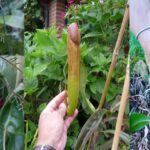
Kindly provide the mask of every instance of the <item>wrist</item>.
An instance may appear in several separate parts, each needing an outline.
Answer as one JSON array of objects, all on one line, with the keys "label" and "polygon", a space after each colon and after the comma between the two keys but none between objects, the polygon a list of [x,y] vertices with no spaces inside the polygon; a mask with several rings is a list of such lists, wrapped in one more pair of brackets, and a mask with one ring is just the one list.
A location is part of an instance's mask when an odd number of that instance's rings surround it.
[{"label": "wrist", "polygon": [[55,148],[49,145],[36,145],[34,149],[35,150],[57,150]]},{"label": "wrist", "polygon": [[56,145],[54,141],[50,139],[42,139],[38,138],[36,146],[37,145],[49,145],[56,149]]}]

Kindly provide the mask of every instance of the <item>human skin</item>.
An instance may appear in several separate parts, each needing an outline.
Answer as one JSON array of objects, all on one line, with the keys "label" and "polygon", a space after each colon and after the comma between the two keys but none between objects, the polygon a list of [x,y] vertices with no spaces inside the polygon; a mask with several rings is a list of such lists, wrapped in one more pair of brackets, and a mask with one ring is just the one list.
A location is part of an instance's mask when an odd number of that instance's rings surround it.
[{"label": "human skin", "polygon": [[66,144],[67,138],[67,130],[69,127],[71,123],[77,115],[78,114],[78,110],[76,109],[73,115],[65,118],[66,112],[66,105],[64,104],[64,100],[67,96],[66,92],[64,91],[59,94],[52,100],[49,102],[47,106],[41,114],[40,116],[38,130],[39,128],[38,136],[37,145],[49,145],[53,147],[57,150],[64,150]]},{"label": "human skin", "polygon": [[[132,32],[133,32],[136,36],[138,32],[147,27],[150,27],[150,0],[131,0],[129,1],[130,13],[130,28]],[[145,52],[146,60],[149,67],[149,71],[150,69],[150,29],[149,29],[145,31],[140,34],[138,39]]]}]

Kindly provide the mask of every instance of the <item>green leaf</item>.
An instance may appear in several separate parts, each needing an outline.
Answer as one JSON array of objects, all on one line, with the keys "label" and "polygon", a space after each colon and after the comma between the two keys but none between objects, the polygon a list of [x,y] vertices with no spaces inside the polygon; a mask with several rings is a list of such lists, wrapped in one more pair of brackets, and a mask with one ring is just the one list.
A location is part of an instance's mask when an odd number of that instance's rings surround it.
[{"label": "green leaf", "polygon": [[99,150],[110,150],[112,146],[113,138],[109,139],[111,140],[108,140],[101,145],[99,146]]},{"label": "green leaf", "polygon": [[142,61],[143,60],[145,59],[145,58],[143,49],[140,44],[138,40],[136,38],[134,34],[130,31],[130,52],[131,58],[134,58],[137,54],[138,51],[138,55]]},{"label": "green leaf", "polygon": [[[19,15],[10,15],[4,16],[5,20],[5,24],[9,26],[17,28],[24,29],[24,17],[22,13]],[[0,17],[0,24],[4,24],[3,17]]]},{"label": "green leaf", "polygon": [[33,76],[33,69],[29,67],[26,67],[24,73],[25,79],[24,83],[25,81],[25,91],[29,94],[31,94],[36,91],[38,86],[38,82],[37,77]]},{"label": "green leaf", "polygon": [[15,87],[16,83],[16,77],[17,69],[12,65],[10,64],[15,64],[15,59],[17,58],[12,56],[6,57],[8,56],[1,56],[5,58],[4,59],[0,58],[0,73],[4,78],[7,88],[10,94],[12,92]]},{"label": "green leaf", "polygon": [[87,144],[87,142],[90,138],[91,136],[97,129],[100,125],[102,121],[105,114],[106,114],[107,110],[103,109],[99,110],[96,110],[95,113],[92,114],[86,122],[82,128],[78,137],[78,139],[76,145],[75,150],[84,149],[84,148]]},{"label": "green leaf", "polygon": [[82,105],[85,111],[89,114],[90,113],[91,114],[95,112],[95,108],[88,98],[87,97],[85,92],[87,81],[87,70],[85,66],[83,65],[85,64],[80,64],[80,92],[83,102],[81,102]]},{"label": "green leaf", "polygon": [[90,89],[93,94],[99,94],[99,96],[101,92],[102,93],[104,87],[105,81],[105,79],[103,78],[99,78],[97,77],[95,81],[91,83],[90,83],[89,87],[90,85]]},{"label": "green leaf", "polygon": [[[26,137],[25,142],[26,145],[30,144],[31,145],[30,141],[31,143],[31,139],[32,141],[37,128],[37,125],[33,122],[30,120],[26,120],[26,132],[25,139]],[[25,150],[26,150],[26,149],[25,148]]]},{"label": "green leaf", "polygon": [[[5,143],[6,147],[6,150],[23,150],[24,148],[24,136],[20,135],[15,135],[10,133],[8,134],[7,135],[7,143]],[[0,145],[1,145],[0,149],[3,150],[4,150],[3,145],[3,138],[4,140],[3,136],[5,132],[0,127]]]},{"label": "green leaf", "polygon": [[41,103],[43,104],[39,104],[41,105],[39,106],[37,112],[38,110],[39,114],[43,111],[47,104],[45,103]]},{"label": "green leaf", "polygon": [[43,74],[44,75],[45,75],[49,78],[47,79],[51,79],[59,81],[63,79],[61,67],[58,63],[56,64],[52,63],[54,64],[50,64],[47,69]]},{"label": "green leaf", "polygon": [[91,38],[96,38],[101,36],[102,34],[103,33],[93,32],[91,33],[89,33],[83,36],[82,39]]},{"label": "green leaf", "polygon": [[48,35],[48,30],[42,30],[38,29],[35,35],[35,40],[37,43],[39,47],[46,48],[47,50],[50,49],[51,43],[50,42],[49,33]]},{"label": "green leaf", "polygon": [[132,133],[137,131],[143,128],[150,123],[150,117],[145,116],[147,115],[139,114],[134,113],[136,114],[131,114],[130,119],[130,130]]},{"label": "green leaf", "polygon": [[36,76],[41,74],[47,67],[47,64],[38,64],[34,66],[33,72],[33,76],[36,77]]},{"label": "green leaf", "polygon": [[[126,132],[121,132],[120,135],[121,140],[127,144],[125,145],[129,145],[129,141],[130,142],[129,140],[130,138],[129,134],[125,133]],[[115,130],[105,130],[101,132],[104,132],[102,133],[109,134],[107,133],[111,134],[114,134],[115,132]]]},{"label": "green leaf", "polygon": [[[18,110],[20,109],[16,100],[12,98],[9,100],[7,100],[7,101],[3,107],[3,108],[0,114],[0,127],[1,125],[0,132],[0,137],[2,137],[2,139],[0,141],[1,148],[4,149],[3,145],[4,146],[5,144],[6,149],[13,150],[18,150],[23,149],[24,137],[24,127],[23,112],[22,110]],[[4,142],[4,144],[1,143]],[[6,143],[7,141],[7,145]]]}]

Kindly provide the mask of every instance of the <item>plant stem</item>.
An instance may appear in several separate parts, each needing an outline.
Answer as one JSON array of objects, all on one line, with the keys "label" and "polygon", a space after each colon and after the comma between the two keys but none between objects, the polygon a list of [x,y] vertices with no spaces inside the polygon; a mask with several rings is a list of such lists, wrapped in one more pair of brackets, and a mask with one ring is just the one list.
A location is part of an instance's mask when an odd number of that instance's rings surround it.
[{"label": "plant stem", "polygon": [[118,115],[117,120],[115,132],[112,146],[112,150],[117,150],[118,148],[119,140],[121,129],[122,124],[125,110],[127,100],[128,96],[129,88],[129,61],[130,57],[128,55],[128,62],[126,70],[126,75],[123,89],[121,101]]},{"label": "plant stem", "polygon": [[121,28],[119,32],[119,33],[115,47],[113,54],[112,62],[111,63],[107,77],[104,88],[101,99],[99,104],[98,109],[101,109],[102,108],[105,101],[106,96],[108,91],[109,86],[112,75],[113,72],[117,61],[119,50],[121,46],[123,38],[123,37],[127,23],[128,23],[129,15],[129,9],[127,4],[125,11],[124,17],[122,23]]},{"label": "plant stem", "polygon": [[34,135],[33,139],[31,143],[31,150],[35,149],[34,148],[37,137],[38,133],[38,128],[37,128]]},{"label": "plant stem", "polygon": [[28,121],[26,119],[25,123],[26,121],[26,127],[25,140],[25,150],[27,150],[27,143],[28,135],[27,137],[28,133]]},{"label": "plant stem", "polygon": [[6,150],[6,144],[5,146],[6,140],[6,127],[4,127],[3,136],[3,150]]}]

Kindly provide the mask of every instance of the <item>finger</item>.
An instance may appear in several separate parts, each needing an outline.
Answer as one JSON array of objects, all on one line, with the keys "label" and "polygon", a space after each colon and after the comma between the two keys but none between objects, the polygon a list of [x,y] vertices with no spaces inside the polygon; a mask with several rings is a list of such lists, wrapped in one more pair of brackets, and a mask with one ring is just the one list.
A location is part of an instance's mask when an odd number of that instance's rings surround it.
[{"label": "finger", "polygon": [[66,113],[66,105],[63,103],[62,102],[59,106],[58,111],[62,117],[64,117]]},{"label": "finger", "polygon": [[73,115],[74,116],[70,116],[66,118],[65,123],[67,129],[68,129],[71,123],[75,118],[78,114],[78,110],[76,109]]},{"label": "finger", "polygon": [[56,110],[59,106],[64,100],[66,96],[66,91],[64,91],[60,93],[50,101],[47,105],[45,109],[45,111],[50,110]]}]

